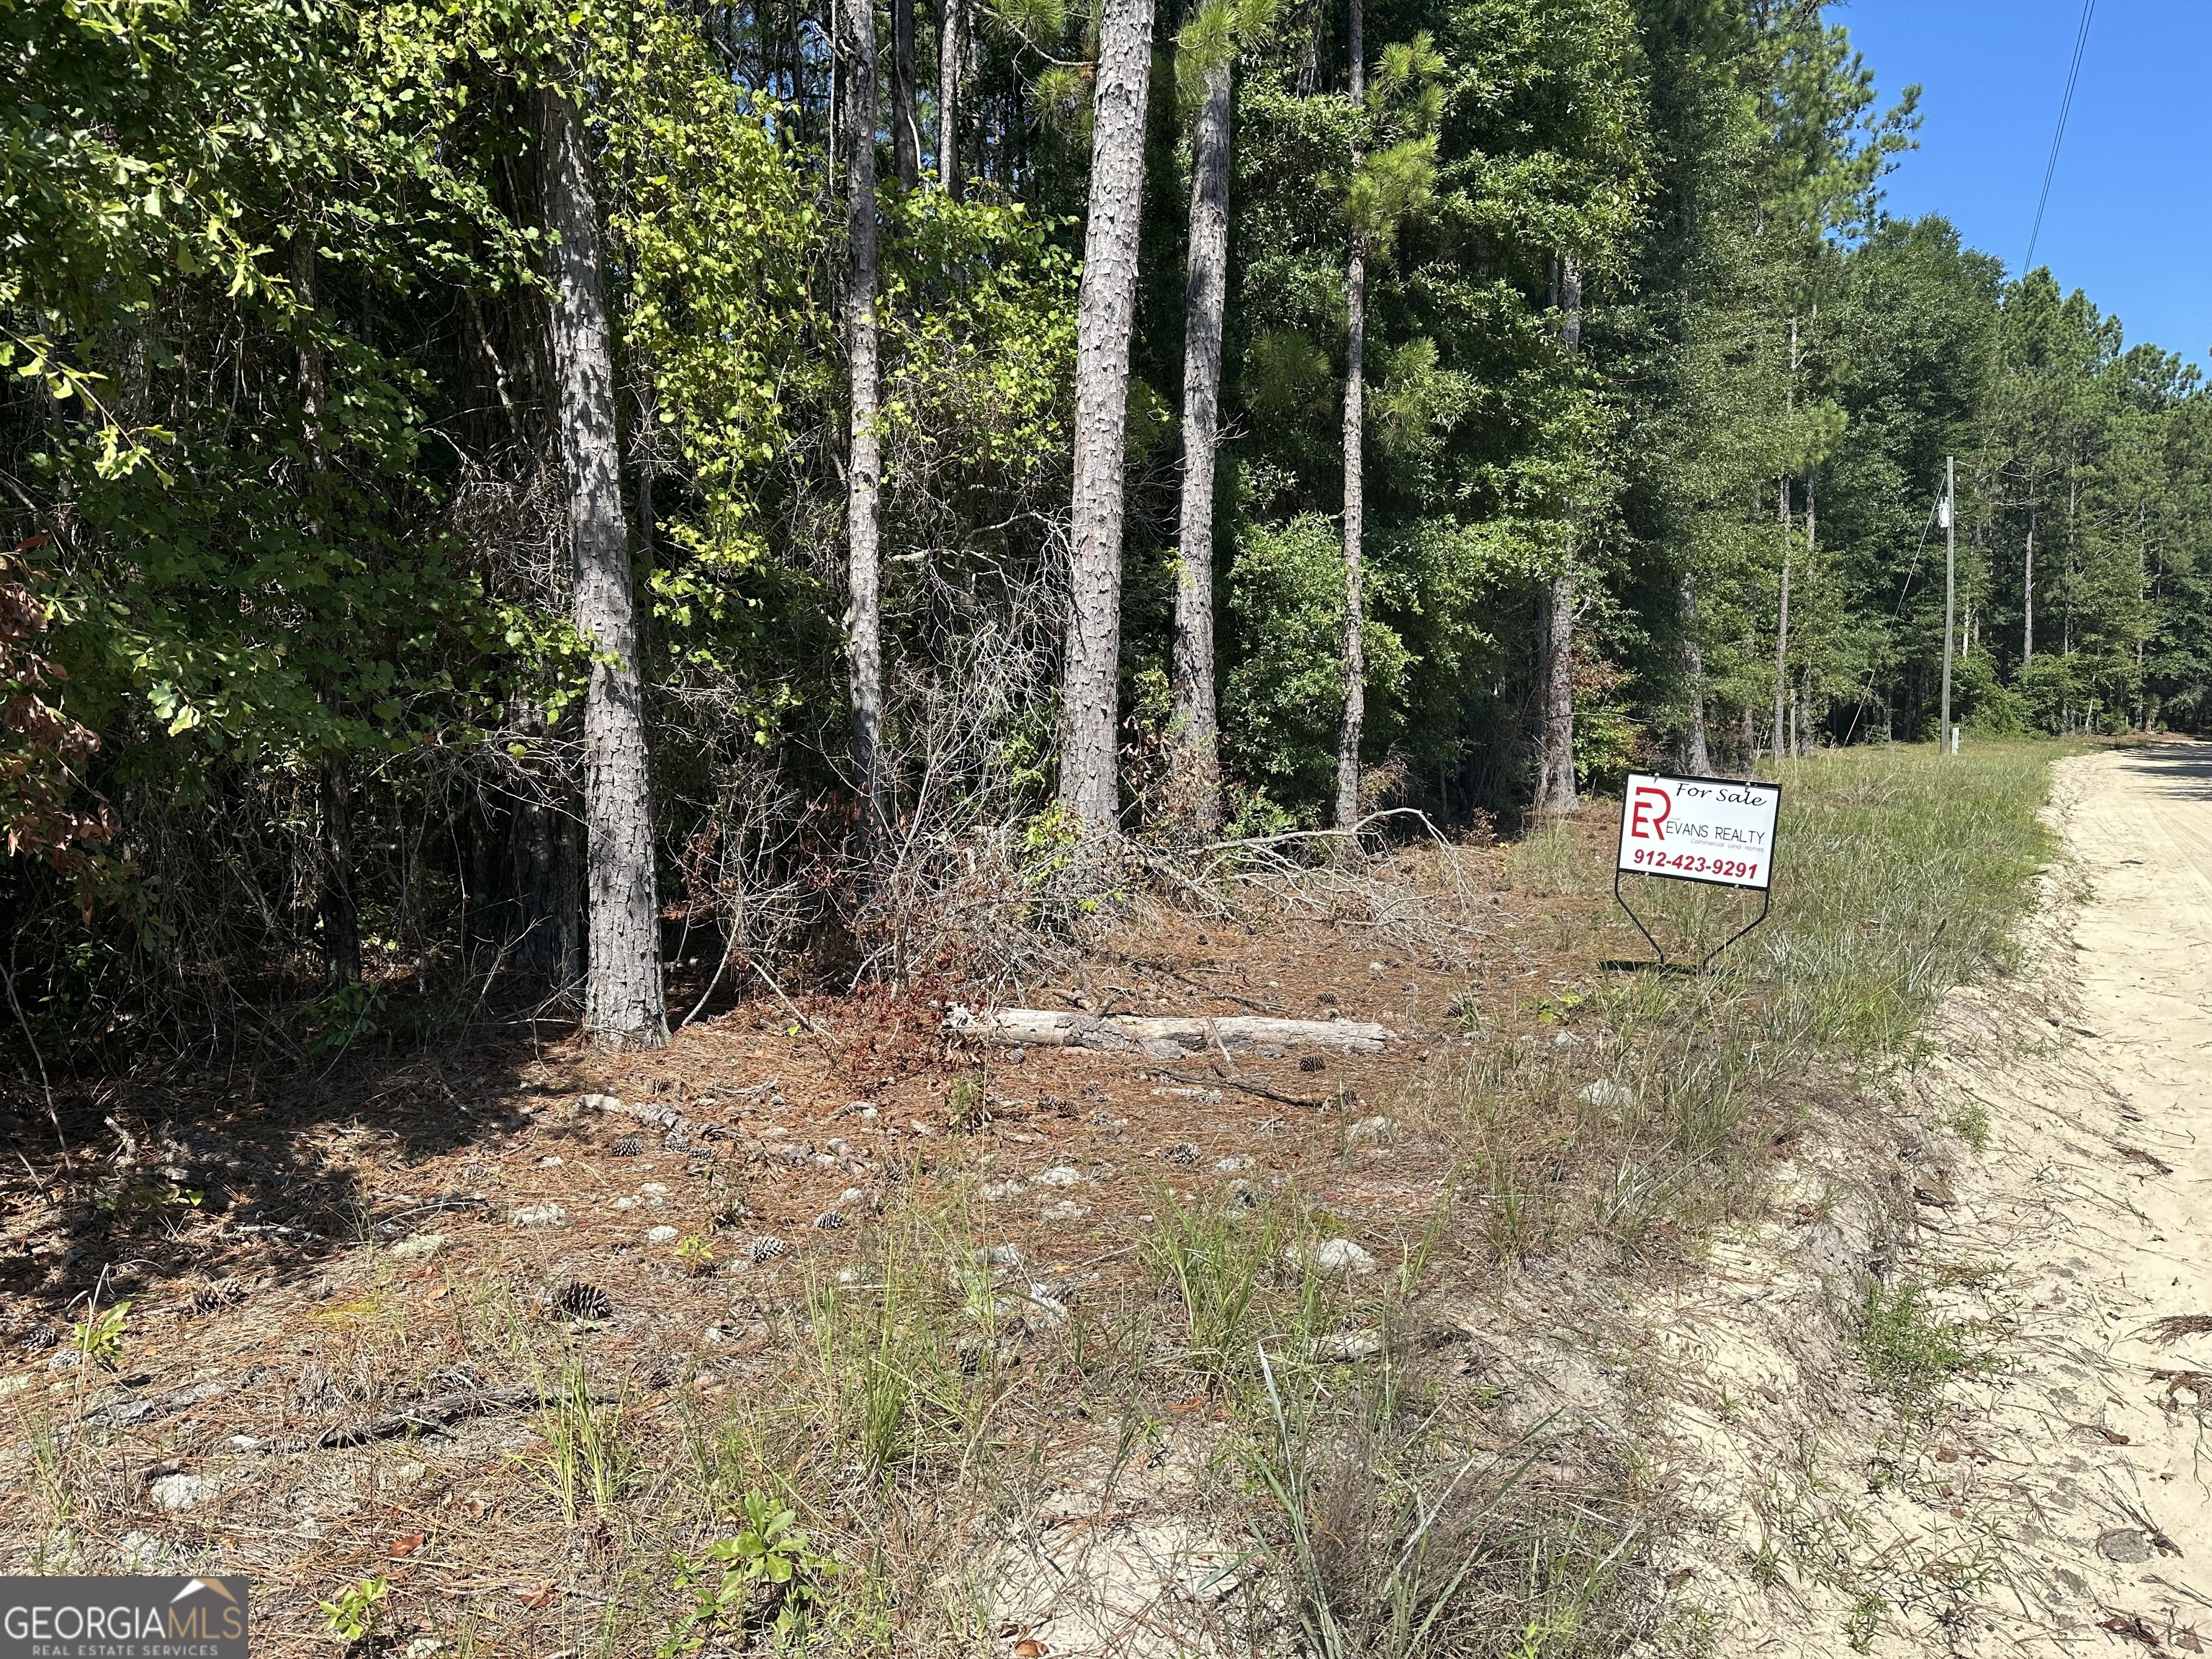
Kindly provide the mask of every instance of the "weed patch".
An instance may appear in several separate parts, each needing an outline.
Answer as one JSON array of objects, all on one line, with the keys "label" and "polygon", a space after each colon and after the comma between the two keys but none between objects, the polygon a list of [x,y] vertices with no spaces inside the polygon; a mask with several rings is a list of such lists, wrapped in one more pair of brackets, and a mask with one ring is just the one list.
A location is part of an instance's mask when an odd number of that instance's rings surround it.
[{"label": "weed patch", "polygon": [[1978,1328],[1968,1322],[1944,1320],[1933,1310],[1926,1288],[1910,1283],[1890,1285],[1870,1279],[1861,1310],[1861,1347],[1871,1382],[1905,1409],[1924,1412],[1954,1376],[1984,1368],[1987,1362],[1975,1353],[1973,1341]]}]

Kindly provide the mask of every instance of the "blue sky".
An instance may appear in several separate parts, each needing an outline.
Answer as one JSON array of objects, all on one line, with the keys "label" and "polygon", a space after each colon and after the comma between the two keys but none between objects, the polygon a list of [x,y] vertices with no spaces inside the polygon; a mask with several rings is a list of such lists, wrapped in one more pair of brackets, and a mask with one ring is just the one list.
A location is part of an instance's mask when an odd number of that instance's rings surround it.
[{"label": "blue sky", "polygon": [[[2212,4],[2204,0],[2099,0],[2034,260],[2124,320],[2130,343],[2148,340],[2203,365],[2212,345]],[[1887,181],[1888,210],[1901,216],[1940,211],[1958,225],[1965,239],[2017,273],[2027,248],[2081,12],[2081,0],[1850,0],[1832,9],[1874,70],[1886,105],[1909,82],[1922,85],[1920,145]]]}]

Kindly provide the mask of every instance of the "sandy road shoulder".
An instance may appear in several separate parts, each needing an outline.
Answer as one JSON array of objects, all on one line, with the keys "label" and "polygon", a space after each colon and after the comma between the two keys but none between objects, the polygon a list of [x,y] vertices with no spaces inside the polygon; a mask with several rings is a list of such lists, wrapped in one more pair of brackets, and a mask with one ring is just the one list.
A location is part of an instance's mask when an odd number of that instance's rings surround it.
[{"label": "sandy road shoulder", "polygon": [[2212,1313],[2212,745],[2100,753],[2062,763],[2053,811],[2071,861],[2053,874],[2032,948],[2033,990],[2026,998],[1954,998],[1944,1016],[1945,1055],[1927,1079],[1932,1115],[1988,1124],[1986,1152],[1962,1161],[1948,1202],[1925,1206],[1910,1270],[1949,1285],[1993,1338],[1993,1370],[1968,1386],[1955,1429],[1966,1444],[1949,1496],[1990,1534],[1983,1610],[1989,1651],[2077,1652],[2085,1640],[2191,1653],[2212,1647],[2212,1466],[2204,1409],[2212,1404],[2212,1331],[2167,1340],[2166,1320]]}]

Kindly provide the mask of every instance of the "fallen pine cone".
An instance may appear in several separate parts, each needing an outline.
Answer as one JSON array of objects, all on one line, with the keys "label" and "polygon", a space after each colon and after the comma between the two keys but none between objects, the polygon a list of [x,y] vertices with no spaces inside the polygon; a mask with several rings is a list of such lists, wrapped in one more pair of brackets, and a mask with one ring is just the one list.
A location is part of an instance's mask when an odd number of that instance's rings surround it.
[{"label": "fallen pine cone", "polygon": [[189,1306],[191,1315],[203,1315],[243,1302],[248,1293],[246,1286],[234,1278],[226,1278],[197,1288],[191,1295]]},{"label": "fallen pine cone", "polygon": [[788,1254],[791,1247],[780,1237],[764,1235],[755,1237],[751,1242],[749,1251],[750,1261],[755,1265],[763,1265]]},{"label": "fallen pine cone", "polygon": [[554,1296],[554,1305],[560,1313],[572,1318],[592,1321],[605,1321],[612,1317],[614,1310],[611,1298],[603,1289],[586,1282],[575,1281],[563,1285]]}]

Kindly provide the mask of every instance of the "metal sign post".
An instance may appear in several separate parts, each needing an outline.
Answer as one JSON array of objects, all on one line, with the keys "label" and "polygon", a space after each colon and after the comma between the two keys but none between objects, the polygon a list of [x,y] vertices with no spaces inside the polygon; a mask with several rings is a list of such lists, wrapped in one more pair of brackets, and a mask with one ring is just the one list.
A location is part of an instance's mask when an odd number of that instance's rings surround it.
[{"label": "metal sign post", "polygon": [[[1607,962],[1607,968],[1654,969],[1675,972],[1700,971],[1723,951],[1763,922],[1769,914],[1780,786],[1738,780],[1631,773],[1623,797],[1614,882],[1615,899],[1656,954],[1656,962]],[[1702,957],[1694,970],[1672,962],[1623,896],[1620,878],[1631,873],[1761,891],[1763,902],[1758,915]]]}]

